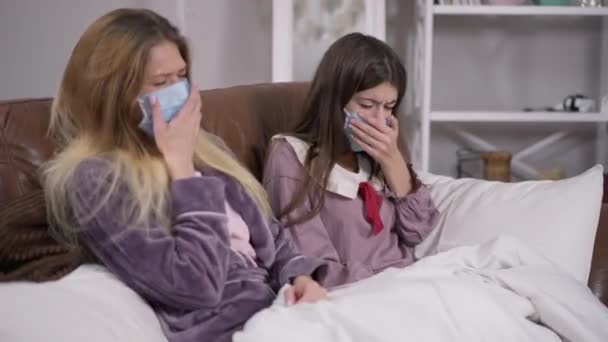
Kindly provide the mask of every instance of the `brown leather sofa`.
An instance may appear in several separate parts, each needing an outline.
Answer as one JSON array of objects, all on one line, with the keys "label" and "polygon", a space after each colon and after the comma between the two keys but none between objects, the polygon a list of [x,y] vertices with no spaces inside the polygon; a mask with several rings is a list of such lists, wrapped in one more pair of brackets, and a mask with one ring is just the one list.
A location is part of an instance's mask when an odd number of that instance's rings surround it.
[{"label": "brown leather sofa", "polygon": [[[222,137],[233,150],[239,159],[247,165],[257,177],[261,177],[265,152],[269,139],[276,133],[289,130],[296,120],[307,89],[307,83],[289,83],[285,84],[263,84],[202,91],[203,105],[203,128]],[[52,154],[53,146],[45,136],[49,118],[50,99],[27,99],[0,102],[0,207],[32,192],[40,189],[37,172],[38,168]],[[602,211],[595,244],[589,287],[608,306],[608,206],[604,205]],[[25,212],[20,219],[26,225],[30,220]]]}]

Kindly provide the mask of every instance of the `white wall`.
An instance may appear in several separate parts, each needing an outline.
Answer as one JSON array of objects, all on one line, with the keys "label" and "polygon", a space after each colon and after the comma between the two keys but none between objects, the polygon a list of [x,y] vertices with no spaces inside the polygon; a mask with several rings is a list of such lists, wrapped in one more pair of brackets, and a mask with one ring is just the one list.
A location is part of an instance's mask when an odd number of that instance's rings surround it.
[{"label": "white wall", "polygon": [[272,0],[208,0],[204,1],[186,0],[186,33],[190,39],[193,47],[194,63],[194,78],[202,89],[271,81],[272,15]]},{"label": "white wall", "polygon": [[[112,9],[120,7],[146,7],[156,10],[178,25],[177,1],[159,0],[55,0],[51,1],[31,0],[0,0],[0,99],[53,96],[60,81],[65,65],[73,47],[83,31],[97,18]],[[201,88],[221,87],[240,84],[270,81],[271,69],[271,0],[245,0],[199,1],[185,0],[186,8],[186,33],[192,43],[194,78]]]},{"label": "white wall", "polygon": [[65,65],[73,47],[81,34],[89,24],[99,16],[111,9],[127,5],[134,1],[120,0],[92,1],[64,0],[43,1],[34,0],[0,0],[0,99],[53,96],[60,81]]}]

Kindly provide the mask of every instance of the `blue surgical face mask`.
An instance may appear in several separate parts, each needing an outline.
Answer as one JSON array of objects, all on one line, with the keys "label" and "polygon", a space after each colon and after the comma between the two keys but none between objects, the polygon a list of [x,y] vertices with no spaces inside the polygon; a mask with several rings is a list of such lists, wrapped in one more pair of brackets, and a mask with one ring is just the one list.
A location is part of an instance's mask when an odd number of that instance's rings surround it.
[{"label": "blue surgical face mask", "polygon": [[[362,122],[367,124],[358,114],[354,112],[350,112],[345,109],[343,109],[346,115],[345,119],[344,130],[346,136],[349,142],[350,147],[353,152],[364,152],[363,148],[354,140],[353,135],[352,129],[350,127],[351,122],[356,121]],[[390,116],[386,120],[386,125],[390,127]]]},{"label": "blue surgical face mask", "polygon": [[160,109],[162,117],[165,122],[169,122],[181,109],[188,99],[190,88],[189,83],[187,79],[183,79],[169,86],[153,92],[141,96],[138,100],[139,105],[143,114],[143,118],[139,125],[140,130],[141,129],[150,136],[154,136],[153,130],[152,109],[150,99],[153,95],[157,99]]},{"label": "blue surgical face mask", "polygon": [[345,119],[344,130],[346,136],[349,142],[350,147],[353,152],[362,152],[363,150],[361,146],[354,140],[352,130],[350,126],[351,122],[356,121],[364,122],[360,116],[356,113],[347,111],[348,110],[344,109],[346,115]]}]

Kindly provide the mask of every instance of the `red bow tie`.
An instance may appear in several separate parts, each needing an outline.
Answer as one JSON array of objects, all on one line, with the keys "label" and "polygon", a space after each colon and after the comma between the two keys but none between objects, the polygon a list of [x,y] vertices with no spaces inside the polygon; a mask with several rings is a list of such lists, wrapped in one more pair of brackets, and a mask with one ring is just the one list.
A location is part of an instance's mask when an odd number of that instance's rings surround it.
[{"label": "red bow tie", "polygon": [[382,199],[377,193],[373,186],[368,182],[363,182],[359,184],[358,194],[362,197],[364,202],[365,216],[366,220],[372,225],[372,233],[375,235],[379,234],[383,228],[383,223],[379,211]]}]

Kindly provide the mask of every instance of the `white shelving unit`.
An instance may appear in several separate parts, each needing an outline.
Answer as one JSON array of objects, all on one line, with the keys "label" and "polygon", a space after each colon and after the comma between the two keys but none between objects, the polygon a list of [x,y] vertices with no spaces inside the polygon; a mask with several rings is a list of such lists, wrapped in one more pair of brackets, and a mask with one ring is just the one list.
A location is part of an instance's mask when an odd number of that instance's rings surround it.
[{"label": "white shelving unit", "polygon": [[432,111],[430,117],[431,122],[523,122],[555,122],[574,123],[579,122],[602,123],[608,122],[608,113],[571,113],[549,112],[499,112],[473,111]]},{"label": "white shelving unit", "polygon": [[[596,161],[605,165],[608,155],[608,134],[606,129],[608,122],[608,112],[580,113],[550,112],[528,112],[513,110],[490,111],[478,110],[467,111],[457,110],[434,110],[432,103],[433,61],[433,47],[435,35],[435,19],[441,16],[468,16],[474,18],[480,16],[517,16],[530,18],[539,17],[556,17],[555,21],[564,16],[594,17],[601,21],[601,51],[599,71],[600,87],[597,94],[608,95],[608,8],[588,8],[569,6],[498,6],[480,5],[476,6],[434,5],[433,0],[417,0],[416,29],[416,65],[420,66],[414,76],[414,87],[418,93],[415,97],[414,109],[417,134],[411,141],[414,159],[423,170],[428,171],[430,166],[431,140],[434,123],[443,125],[453,132],[473,148],[487,150],[500,148],[464,129],[465,123],[519,123],[523,125],[548,123],[559,124],[565,128],[573,123],[590,123],[596,125]],[[536,179],[539,175],[538,171],[522,159],[542,150],[568,135],[567,129],[556,131],[556,132],[513,154],[512,163],[513,174],[525,179]],[[599,109],[601,98],[594,98]]]},{"label": "white shelving unit", "polygon": [[479,6],[445,5],[434,5],[432,10],[434,15],[495,15],[504,16],[508,15],[521,16],[608,16],[608,8],[596,8],[568,6],[495,6],[483,5]]}]

